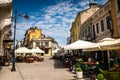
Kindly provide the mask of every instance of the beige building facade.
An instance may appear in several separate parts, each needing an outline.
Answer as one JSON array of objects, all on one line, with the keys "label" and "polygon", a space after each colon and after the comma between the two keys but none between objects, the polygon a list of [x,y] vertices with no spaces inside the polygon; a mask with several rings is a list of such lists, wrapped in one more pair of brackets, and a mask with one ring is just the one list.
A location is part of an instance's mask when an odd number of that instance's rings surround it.
[{"label": "beige building facade", "polygon": [[80,39],[86,40],[90,41],[97,42],[102,39],[106,37],[119,38],[120,36],[119,31],[120,33],[119,23],[120,19],[119,21],[120,17],[120,12],[118,8],[119,6],[119,0],[110,0],[106,3],[97,11],[91,16],[81,25],[80,30]]},{"label": "beige building facade", "polygon": [[106,37],[113,37],[113,27],[112,23],[111,10],[111,4],[109,0],[105,5],[104,5],[95,13],[91,16],[92,20],[92,28],[96,29],[95,30],[95,35],[96,37],[95,42],[97,42],[102,39]]},{"label": "beige building facade", "polygon": [[93,19],[89,18],[80,26],[80,39],[83,40],[90,41],[94,39],[95,38],[94,34],[94,30],[92,28],[92,20]]},{"label": "beige building facade", "polygon": [[[12,14],[12,0],[0,0],[0,55],[3,55],[4,53],[4,45],[3,41],[7,39],[8,41],[10,39],[11,33],[11,28],[12,20],[11,22]],[[10,34],[10,35],[9,36],[9,34]]]},{"label": "beige building facade", "polygon": [[44,38],[42,35],[41,37],[37,39],[33,38],[31,41],[31,45],[30,46],[31,48],[35,48],[38,47],[44,51],[46,52],[42,55],[46,56],[50,56],[55,55],[51,52],[54,50],[54,42],[53,44],[54,40],[53,38],[44,36]]},{"label": "beige building facade", "polygon": [[80,32],[81,34],[80,30],[81,32],[81,25],[92,15],[101,7],[97,4],[95,3],[90,3],[90,8],[89,8],[78,13],[73,23],[72,24],[72,28],[71,26],[70,33],[71,33],[70,36],[71,42],[75,42],[75,41],[80,39],[80,34],[81,36]]}]

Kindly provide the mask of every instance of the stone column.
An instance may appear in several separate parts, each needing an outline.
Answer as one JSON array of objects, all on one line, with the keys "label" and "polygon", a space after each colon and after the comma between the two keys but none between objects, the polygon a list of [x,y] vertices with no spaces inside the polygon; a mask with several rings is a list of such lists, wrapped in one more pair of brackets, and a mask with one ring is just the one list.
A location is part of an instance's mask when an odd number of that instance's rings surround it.
[{"label": "stone column", "polygon": [[0,31],[0,55],[3,55],[3,50],[4,52],[3,47],[3,37],[4,35],[2,31]]}]

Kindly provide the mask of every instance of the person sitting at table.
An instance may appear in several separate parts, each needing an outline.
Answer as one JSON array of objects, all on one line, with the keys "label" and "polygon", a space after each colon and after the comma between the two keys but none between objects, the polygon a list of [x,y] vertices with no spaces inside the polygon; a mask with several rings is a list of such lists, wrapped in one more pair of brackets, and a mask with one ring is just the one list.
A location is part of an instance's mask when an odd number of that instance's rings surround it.
[{"label": "person sitting at table", "polygon": [[91,64],[92,62],[92,58],[90,56],[88,59],[88,64]]}]

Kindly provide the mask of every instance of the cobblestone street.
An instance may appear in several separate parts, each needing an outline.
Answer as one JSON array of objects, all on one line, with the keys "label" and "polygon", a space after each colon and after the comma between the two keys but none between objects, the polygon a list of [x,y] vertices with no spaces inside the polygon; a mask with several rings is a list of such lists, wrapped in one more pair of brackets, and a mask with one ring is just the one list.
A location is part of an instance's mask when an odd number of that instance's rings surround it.
[{"label": "cobblestone street", "polygon": [[[51,59],[49,57],[45,57],[45,58],[44,62],[40,62],[28,63],[16,63],[16,67],[17,71],[15,72],[11,72],[11,66],[7,66],[3,67],[1,72],[0,75],[0,80],[71,80],[75,79],[75,74],[72,73],[68,71],[68,69],[63,67],[61,63],[57,60]],[[82,78],[81,80],[83,80]]]}]

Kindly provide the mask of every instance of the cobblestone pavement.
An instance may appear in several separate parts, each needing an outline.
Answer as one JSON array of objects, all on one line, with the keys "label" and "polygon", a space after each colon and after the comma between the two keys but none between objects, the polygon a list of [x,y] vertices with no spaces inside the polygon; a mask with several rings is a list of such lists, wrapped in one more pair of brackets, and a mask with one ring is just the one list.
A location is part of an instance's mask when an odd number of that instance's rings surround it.
[{"label": "cobblestone pavement", "polygon": [[0,80],[90,80],[88,79],[76,79],[75,74],[72,73],[68,71],[68,69],[63,67],[61,63],[57,60],[51,59],[48,57],[43,57],[45,58],[44,62],[40,62],[28,63],[16,63],[16,70],[15,72],[11,72],[11,65],[9,66],[2,67],[2,69],[0,73]]}]

